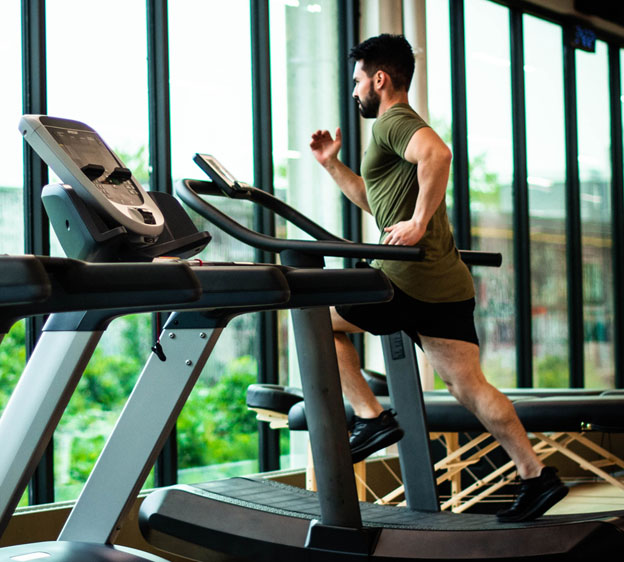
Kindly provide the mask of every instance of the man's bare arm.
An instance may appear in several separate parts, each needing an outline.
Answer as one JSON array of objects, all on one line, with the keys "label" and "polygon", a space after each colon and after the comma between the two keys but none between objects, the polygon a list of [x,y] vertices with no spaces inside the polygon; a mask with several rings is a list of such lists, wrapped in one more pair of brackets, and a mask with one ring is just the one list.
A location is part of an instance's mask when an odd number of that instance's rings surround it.
[{"label": "man's bare arm", "polygon": [[425,233],[429,221],[445,197],[452,157],[451,151],[435,132],[430,128],[426,127],[416,131],[410,140],[404,154],[405,160],[418,165],[418,172],[419,192],[413,215],[409,220],[400,222],[384,229],[388,234],[383,243],[394,245],[416,245]]},{"label": "man's bare arm", "polygon": [[371,212],[366,195],[365,185],[363,178],[355,173],[338,159],[337,155],[341,147],[341,132],[339,127],[335,134],[335,140],[327,130],[320,130],[313,133],[310,145],[313,154],[317,160],[328,172],[348,199],[363,210],[371,214]]}]

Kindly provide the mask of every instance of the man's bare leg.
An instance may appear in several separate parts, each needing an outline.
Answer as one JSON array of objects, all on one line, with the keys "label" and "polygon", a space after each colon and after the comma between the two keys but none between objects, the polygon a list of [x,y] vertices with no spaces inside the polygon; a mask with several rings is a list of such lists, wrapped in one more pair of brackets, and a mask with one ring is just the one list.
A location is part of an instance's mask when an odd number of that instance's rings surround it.
[{"label": "man's bare leg", "polygon": [[496,513],[500,522],[516,522],[532,520],[540,516],[565,497],[568,491],[556,474],[556,470],[550,467],[545,467],[537,457],[513,406],[507,397],[487,382],[480,367],[478,346],[471,343],[454,340],[427,337],[420,335],[424,350],[436,370],[447,385],[451,393],[481,421],[486,429],[494,436],[507,452],[516,466],[518,474],[522,480],[514,504]]},{"label": "man's bare leg", "polygon": [[341,382],[343,393],[353,408],[356,416],[363,418],[375,418],[381,413],[383,409],[361,373],[359,356],[347,333],[362,333],[361,329],[343,319],[332,306],[331,311],[331,317]]},{"label": "man's bare leg", "polygon": [[544,466],[535,454],[525,431],[509,399],[486,380],[480,366],[479,349],[477,345],[467,342],[421,336],[424,351],[438,373],[454,396],[482,422],[484,426],[497,440],[503,447],[516,465],[519,476],[523,479],[534,478],[539,476]]},{"label": "man's bare leg", "polygon": [[331,314],[339,368],[343,392],[353,407],[356,416],[353,423],[349,444],[351,449],[352,459],[354,463],[360,462],[373,453],[398,441],[403,437],[404,433],[395,419],[396,413],[392,410],[384,410],[380,404],[361,373],[359,358],[355,349],[347,334],[363,331],[343,319],[332,309]]}]

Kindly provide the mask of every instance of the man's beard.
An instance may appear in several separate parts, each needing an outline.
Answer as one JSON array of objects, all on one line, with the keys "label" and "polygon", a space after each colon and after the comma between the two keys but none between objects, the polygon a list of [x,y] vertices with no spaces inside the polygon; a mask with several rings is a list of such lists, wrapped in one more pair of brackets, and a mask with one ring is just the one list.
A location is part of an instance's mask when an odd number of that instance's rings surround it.
[{"label": "man's beard", "polygon": [[380,96],[375,92],[372,83],[370,89],[370,90],[364,99],[357,98],[360,114],[365,118],[375,118],[377,117],[380,105]]}]

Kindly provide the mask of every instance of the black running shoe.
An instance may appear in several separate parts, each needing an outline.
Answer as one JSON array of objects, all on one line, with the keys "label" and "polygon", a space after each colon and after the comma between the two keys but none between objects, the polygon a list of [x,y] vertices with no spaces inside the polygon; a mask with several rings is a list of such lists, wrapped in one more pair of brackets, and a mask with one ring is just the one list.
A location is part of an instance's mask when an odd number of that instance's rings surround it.
[{"label": "black running shoe", "polygon": [[373,453],[397,442],[403,437],[404,433],[395,419],[396,413],[394,410],[384,410],[378,417],[370,419],[355,417],[349,442],[351,450],[353,463],[360,462]]},{"label": "black running shoe", "polygon": [[556,469],[549,467],[545,467],[539,477],[524,480],[520,480],[520,488],[515,501],[511,507],[497,513],[497,517],[500,522],[518,522],[529,521],[538,518],[567,495],[568,490],[556,474]]}]

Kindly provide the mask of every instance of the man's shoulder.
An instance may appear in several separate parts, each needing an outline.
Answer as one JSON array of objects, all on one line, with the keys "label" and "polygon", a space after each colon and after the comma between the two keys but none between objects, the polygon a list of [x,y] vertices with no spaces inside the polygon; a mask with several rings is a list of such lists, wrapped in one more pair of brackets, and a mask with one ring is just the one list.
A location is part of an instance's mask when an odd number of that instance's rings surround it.
[{"label": "man's shoulder", "polygon": [[416,131],[429,125],[407,104],[399,103],[386,110],[375,122],[372,129],[372,137],[375,143],[382,147],[397,153],[403,155],[408,142]]},{"label": "man's shoulder", "polygon": [[405,103],[397,103],[386,110],[383,115],[378,118],[377,121],[393,120],[399,118],[407,118],[419,120],[423,120],[418,114],[409,104]]},{"label": "man's shoulder", "polygon": [[423,126],[427,126],[427,124],[409,104],[400,103],[394,105],[387,110],[377,119],[373,125],[373,130],[378,131],[393,127],[400,123],[404,125],[408,123],[419,128]]}]

